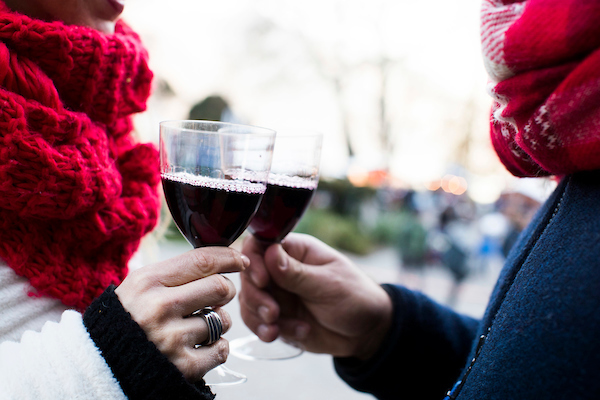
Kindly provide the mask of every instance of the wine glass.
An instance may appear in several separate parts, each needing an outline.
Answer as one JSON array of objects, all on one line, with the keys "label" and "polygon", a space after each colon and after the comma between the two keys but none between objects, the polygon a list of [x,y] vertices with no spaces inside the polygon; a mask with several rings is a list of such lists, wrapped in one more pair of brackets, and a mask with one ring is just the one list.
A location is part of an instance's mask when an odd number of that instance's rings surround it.
[{"label": "wine glass", "polygon": [[[265,249],[273,243],[281,243],[287,234],[293,230],[308,207],[317,187],[319,178],[319,170],[322,142],[322,134],[317,132],[298,130],[278,130],[267,188],[257,212],[251,221],[248,229],[258,241],[262,243]],[[300,355],[304,350],[297,345],[292,345],[279,338],[267,344],[254,335],[231,340],[230,347],[231,354],[239,358],[250,360],[271,360],[292,358]]]},{"label": "wine glass", "polygon": [[[258,127],[210,121],[175,120],[160,122],[160,171],[164,193],[169,210],[179,230],[194,248],[209,246],[228,246],[235,241],[246,228],[257,210],[266,188],[276,131]],[[228,385],[246,382],[246,377],[221,365],[207,373],[205,380],[208,385]]]}]

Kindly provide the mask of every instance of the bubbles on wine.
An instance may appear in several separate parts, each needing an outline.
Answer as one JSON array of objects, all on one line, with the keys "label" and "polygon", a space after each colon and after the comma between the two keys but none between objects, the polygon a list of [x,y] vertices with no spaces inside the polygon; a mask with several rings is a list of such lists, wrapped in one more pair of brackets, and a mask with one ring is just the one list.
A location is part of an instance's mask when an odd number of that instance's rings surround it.
[{"label": "bubbles on wine", "polygon": [[268,183],[271,185],[282,186],[294,188],[298,188],[312,190],[316,190],[318,183],[318,179],[298,176],[291,176],[283,174],[269,173]]},{"label": "bubbles on wine", "polygon": [[198,187],[204,187],[232,192],[242,192],[250,194],[263,194],[266,189],[266,184],[236,179],[231,180],[214,178],[196,175],[184,172],[180,172],[176,173],[161,173],[161,178],[168,180],[182,183]]}]

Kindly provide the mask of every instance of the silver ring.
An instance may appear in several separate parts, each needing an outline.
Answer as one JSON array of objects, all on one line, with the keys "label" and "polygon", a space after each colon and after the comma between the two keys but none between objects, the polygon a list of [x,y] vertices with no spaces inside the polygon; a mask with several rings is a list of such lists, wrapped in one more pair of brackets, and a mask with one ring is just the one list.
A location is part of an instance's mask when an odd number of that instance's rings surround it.
[{"label": "silver ring", "polygon": [[197,316],[201,316],[205,321],[207,325],[208,329],[208,338],[203,342],[198,345],[207,346],[212,344],[219,340],[223,332],[223,328],[222,321],[220,317],[216,312],[209,308],[205,308],[197,311],[191,315]]}]

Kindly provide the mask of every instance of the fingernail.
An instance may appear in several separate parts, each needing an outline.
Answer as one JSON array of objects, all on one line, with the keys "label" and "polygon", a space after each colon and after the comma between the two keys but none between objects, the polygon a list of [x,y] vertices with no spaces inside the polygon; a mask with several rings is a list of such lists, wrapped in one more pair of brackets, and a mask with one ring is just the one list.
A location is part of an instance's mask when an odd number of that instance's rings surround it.
[{"label": "fingernail", "polygon": [[257,331],[257,335],[261,338],[265,338],[268,333],[269,329],[267,325],[262,324],[258,326]]},{"label": "fingernail", "polygon": [[287,255],[283,249],[284,248],[280,248],[279,253],[278,262],[278,266],[280,270],[286,270],[288,267],[288,260]]},{"label": "fingernail", "polygon": [[256,286],[260,287],[260,282],[257,275],[254,271],[250,270],[249,273],[250,277],[252,281]]},{"label": "fingernail", "polygon": [[241,257],[243,262],[243,266],[246,268],[248,268],[250,265],[250,260],[247,256],[242,254]]},{"label": "fingernail", "polygon": [[264,306],[260,306],[258,309],[258,313],[261,318],[265,321],[268,321],[269,314],[269,310],[268,307]]}]

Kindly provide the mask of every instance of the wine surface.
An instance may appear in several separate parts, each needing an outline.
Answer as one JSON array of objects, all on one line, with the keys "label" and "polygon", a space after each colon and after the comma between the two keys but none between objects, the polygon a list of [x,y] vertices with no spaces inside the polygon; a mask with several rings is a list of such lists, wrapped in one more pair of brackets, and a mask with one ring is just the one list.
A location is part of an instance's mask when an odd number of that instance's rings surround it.
[{"label": "wine surface", "polygon": [[315,192],[316,184],[305,187],[297,186],[284,182],[279,182],[273,183],[269,182],[261,203],[257,212],[250,224],[249,231],[258,239],[265,242],[280,242],[289,232],[293,230],[307,208]]},{"label": "wine surface", "polygon": [[255,183],[200,177],[188,174],[173,174],[163,173],[161,176],[164,193],[171,214],[178,228],[187,239],[195,248],[212,245],[228,246],[239,237],[245,229],[257,209],[265,189],[263,185]]}]

